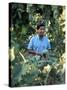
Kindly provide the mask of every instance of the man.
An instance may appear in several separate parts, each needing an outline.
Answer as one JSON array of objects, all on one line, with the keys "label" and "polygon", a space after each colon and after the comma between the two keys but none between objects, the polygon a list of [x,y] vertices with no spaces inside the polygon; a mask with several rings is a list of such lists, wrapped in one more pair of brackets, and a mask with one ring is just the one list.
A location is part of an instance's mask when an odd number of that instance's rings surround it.
[{"label": "man", "polygon": [[43,55],[44,52],[51,48],[49,40],[47,36],[46,35],[45,27],[43,23],[38,23],[37,26],[37,31],[36,29],[37,34],[32,37],[28,45],[29,54],[30,53],[36,55]]}]

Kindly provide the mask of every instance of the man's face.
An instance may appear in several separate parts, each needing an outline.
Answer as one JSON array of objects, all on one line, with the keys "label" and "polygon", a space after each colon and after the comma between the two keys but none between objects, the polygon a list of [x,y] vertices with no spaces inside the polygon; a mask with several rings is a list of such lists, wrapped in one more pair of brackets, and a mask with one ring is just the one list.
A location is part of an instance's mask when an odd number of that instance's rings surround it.
[{"label": "man's face", "polygon": [[37,31],[39,35],[40,36],[44,36],[45,30],[44,26],[41,26]]}]

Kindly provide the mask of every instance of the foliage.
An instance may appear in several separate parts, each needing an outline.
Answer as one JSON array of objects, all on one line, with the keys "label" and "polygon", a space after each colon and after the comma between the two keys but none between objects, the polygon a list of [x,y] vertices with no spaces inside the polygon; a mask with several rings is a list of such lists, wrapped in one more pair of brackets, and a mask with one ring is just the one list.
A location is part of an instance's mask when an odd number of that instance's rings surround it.
[{"label": "foliage", "polygon": [[[64,31],[65,25],[65,6],[48,5],[34,4],[30,4],[14,3],[10,3],[9,6],[10,13],[9,14],[9,36],[10,40],[9,45],[9,59],[11,74],[10,79],[11,77],[11,86],[22,86],[39,85],[46,85],[57,84],[61,84],[65,83],[65,66],[64,68],[65,62],[65,57],[61,56],[65,53],[65,29]],[[41,19],[44,22],[46,31],[46,34],[50,40],[51,45],[52,49],[51,51],[44,53],[44,56],[46,53],[49,57],[48,56],[48,60],[44,60],[44,58],[40,58],[39,56],[30,56],[27,52],[27,46],[30,39],[33,34],[36,34],[35,29],[36,29],[36,25]]]},{"label": "foliage", "polygon": [[[45,60],[43,60],[38,56],[37,55],[32,57],[32,56],[27,57],[27,58],[23,57],[22,58],[19,53],[19,58],[21,57],[21,61],[19,61],[19,62],[15,60],[11,62],[11,66],[14,68],[11,69],[12,71],[11,75],[12,73],[11,82],[13,83],[10,85],[15,87],[16,86],[24,86],[39,85],[46,85],[50,84],[48,85],[55,84],[64,84],[65,82],[65,76],[64,78],[65,74],[65,68],[62,66],[65,64],[64,57],[63,60],[59,60],[59,58],[52,53],[52,57],[49,53],[49,57],[48,60],[43,59]],[[63,75],[63,79],[62,77]]]}]

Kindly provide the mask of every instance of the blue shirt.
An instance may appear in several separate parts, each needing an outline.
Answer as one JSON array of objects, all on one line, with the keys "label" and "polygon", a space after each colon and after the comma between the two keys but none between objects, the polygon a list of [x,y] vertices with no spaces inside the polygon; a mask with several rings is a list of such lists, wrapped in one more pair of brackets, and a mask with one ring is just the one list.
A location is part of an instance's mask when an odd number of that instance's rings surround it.
[{"label": "blue shirt", "polygon": [[28,45],[28,49],[30,49],[34,51],[39,53],[43,53],[44,50],[47,50],[51,48],[49,40],[47,36],[44,36],[41,40],[38,35],[36,35],[32,37]]}]

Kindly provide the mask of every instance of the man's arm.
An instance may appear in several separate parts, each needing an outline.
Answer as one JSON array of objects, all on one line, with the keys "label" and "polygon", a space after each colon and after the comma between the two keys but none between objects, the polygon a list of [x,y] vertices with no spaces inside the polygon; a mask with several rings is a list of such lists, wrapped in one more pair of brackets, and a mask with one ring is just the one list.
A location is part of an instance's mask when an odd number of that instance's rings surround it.
[{"label": "man's arm", "polygon": [[48,40],[48,47],[47,45],[48,48],[46,49],[51,50],[51,45],[49,39]]},{"label": "man's arm", "polygon": [[31,54],[36,55],[40,55],[41,56],[43,54],[39,53],[38,53],[30,49],[28,49],[28,52]]}]

